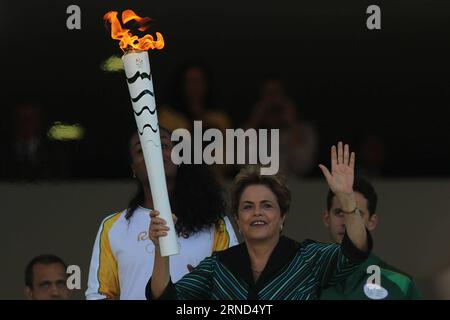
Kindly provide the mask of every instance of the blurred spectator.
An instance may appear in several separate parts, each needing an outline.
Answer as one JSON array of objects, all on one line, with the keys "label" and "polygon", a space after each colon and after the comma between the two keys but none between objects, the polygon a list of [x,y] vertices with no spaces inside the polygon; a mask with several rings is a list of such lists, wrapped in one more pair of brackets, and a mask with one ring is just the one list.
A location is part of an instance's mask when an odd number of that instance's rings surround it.
[{"label": "blurred spectator", "polygon": [[382,176],[385,159],[385,146],[384,142],[380,136],[374,133],[371,133],[364,136],[360,149],[360,157],[359,155],[360,163],[360,175],[371,177],[377,177]]},{"label": "blurred spectator", "polygon": [[[158,117],[160,125],[172,131],[178,128],[185,128],[193,132],[194,121],[202,121],[203,132],[209,128],[214,128],[219,129],[225,136],[225,130],[232,127],[231,121],[227,114],[220,110],[214,105],[213,96],[211,75],[207,67],[202,62],[190,62],[183,65],[177,73],[172,85],[170,103],[161,107],[158,111]],[[212,169],[219,179],[228,176],[233,169],[231,165],[214,165]],[[224,149],[221,152],[225,158]]]},{"label": "blurred spectator", "polygon": [[[335,284],[324,289],[321,294],[321,300],[358,300],[379,299],[381,298],[389,300],[414,300],[421,299],[422,295],[419,291],[413,278],[402,271],[388,264],[377,256],[372,252],[367,259],[354,271],[352,275],[340,283]],[[360,177],[355,177],[353,187],[356,204],[356,207],[364,221],[367,230],[372,233],[377,227],[379,220],[377,212],[377,208],[378,196],[374,187],[368,180]],[[322,217],[324,224],[328,230],[331,238],[335,243],[342,243],[345,233],[346,227],[346,223],[345,213],[339,200],[333,192],[329,190],[326,201],[327,205]],[[377,283],[378,287],[368,285],[371,273],[368,272],[370,266],[378,266],[380,269],[380,283]]]},{"label": "blurred spectator", "polygon": [[315,167],[318,150],[318,136],[315,127],[302,119],[298,112],[298,108],[285,92],[285,88],[281,80],[277,77],[271,76],[262,83],[259,101],[256,104],[246,126],[248,128],[253,128],[280,129],[280,144],[279,148],[280,156],[280,171],[287,175],[294,175],[298,177],[306,175]]},{"label": "blurred spectator", "polygon": [[223,131],[227,128],[231,128],[231,122],[229,117],[223,112],[216,109],[214,105],[210,72],[204,64],[199,62],[187,63],[181,67],[177,73],[172,86],[172,96],[170,99],[170,104],[162,107],[158,114],[160,124],[172,131],[177,128],[185,128],[192,131],[193,127],[193,121],[198,120],[203,121],[203,126],[204,130],[208,128],[217,128]]},{"label": "blurred spectator", "polygon": [[441,269],[432,276],[431,279],[432,287],[435,299],[444,300],[450,300],[450,265],[445,266],[447,267]]},{"label": "blurred spectator", "polygon": [[[4,173],[6,168],[0,168],[0,176],[13,180],[26,180],[31,181],[43,179],[62,179],[71,178],[73,175],[72,169],[74,160],[74,155],[77,145],[77,141],[73,141],[60,134],[54,137],[48,137],[48,130],[58,122],[54,122],[52,126],[48,126],[45,113],[41,105],[35,102],[22,102],[13,107],[10,133],[5,148],[6,153],[5,166],[9,172]],[[59,129],[60,132],[65,129]]]},{"label": "blurred spectator", "polygon": [[70,291],[67,286],[67,266],[63,260],[57,256],[53,255],[41,255],[32,259],[27,266],[25,272],[25,295],[30,300],[67,300],[70,296]]},{"label": "blurred spectator", "polygon": [[14,178],[19,179],[27,179],[31,180],[48,177],[48,170],[46,164],[48,157],[48,147],[46,144],[43,129],[43,114],[41,109],[37,104],[27,103],[22,103],[17,105],[13,111],[13,128],[12,149],[13,171],[15,171]]}]

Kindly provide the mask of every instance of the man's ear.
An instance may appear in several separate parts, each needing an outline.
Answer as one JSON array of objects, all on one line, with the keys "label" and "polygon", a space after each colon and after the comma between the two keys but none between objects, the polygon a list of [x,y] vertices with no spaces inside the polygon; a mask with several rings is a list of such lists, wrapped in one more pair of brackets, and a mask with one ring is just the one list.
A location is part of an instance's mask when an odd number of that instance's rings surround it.
[{"label": "man's ear", "polygon": [[26,286],[24,290],[24,293],[27,299],[29,300],[33,300],[33,296],[32,291],[30,287]]},{"label": "man's ear", "polygon": [[368,221],[367,228],[369,231],[373,231],[377,226],[379,221],[378,218],[377,214],[373,214],[373,215],[369,217]]},{"label": "man's ear", "polygon": [[322,218],[323,222],[326,227],[329,227],[330,223],[330,215],[328,210],[324,210],[322,214]]}]

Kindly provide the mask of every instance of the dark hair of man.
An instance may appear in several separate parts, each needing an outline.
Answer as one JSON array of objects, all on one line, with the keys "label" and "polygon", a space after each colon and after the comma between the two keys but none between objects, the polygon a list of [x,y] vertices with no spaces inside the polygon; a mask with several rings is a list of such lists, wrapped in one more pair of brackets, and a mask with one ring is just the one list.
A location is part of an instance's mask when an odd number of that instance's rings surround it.
[{"label": "dark hair of man", "polygon": [[43,264],[47,265],[54,264],[61,264],[64,268],[66,271],[67,267],[67,266],[65,262],[59,257],[55,255],[49,254],[45,254],[34,257],[31,261],[30,261],[26,267],[25,272],[25,285],[31,288],[33,287],[33,267],[37,264]]},{"label": "dark hair of man", "polygon": [[[355,177],[354,182],[353,188],[354,192],[358,192],[364,196],[368,203],[369,216],[372,216],[376,212],[378,196],[372,184],[367,180],[361,177]],[[327,196],[327,207],[328,211],[331,209],[333,198],[336,195],[329,189]]]}]

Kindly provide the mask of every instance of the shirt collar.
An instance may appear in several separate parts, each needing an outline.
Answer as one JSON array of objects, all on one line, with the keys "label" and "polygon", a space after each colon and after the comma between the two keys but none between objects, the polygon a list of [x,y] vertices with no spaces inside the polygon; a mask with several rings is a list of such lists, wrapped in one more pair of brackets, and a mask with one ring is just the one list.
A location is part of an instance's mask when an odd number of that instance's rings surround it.
[{"label": "shirt collar", "polygon": [[[256,284],[256,285],[261,286],[277,272],[288,263],[297,252],[300,247],[300,243],[284,236],[281,236],[277,244],[272,252],[266,265]],[[251,269],[251,264],[246,244],[242,242],[242,244],[232,247],[227,250],[218,253],[219,260],[225,265],[237,276],[241,277],[250,285],[255,285]]]}]

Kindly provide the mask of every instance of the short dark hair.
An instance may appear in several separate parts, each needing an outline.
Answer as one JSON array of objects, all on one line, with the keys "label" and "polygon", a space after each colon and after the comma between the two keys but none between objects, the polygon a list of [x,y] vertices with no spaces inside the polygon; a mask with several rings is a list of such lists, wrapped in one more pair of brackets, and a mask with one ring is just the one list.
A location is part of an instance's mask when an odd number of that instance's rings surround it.
[{"label": "short dark hair", "polygon": [[231,208],[233,216],[238,216],[238,209],[241,196],[245,188],[252,185],[266,185],[276,196],[281,213],[281,215],[285,215],[289,211],[291,200],[291,193],[287,185],[285,177],[279,174],[273,175],[261,175],[260,171],[262,166],[256,165],[249,165],[242,168],[235,178],[231,191]]},{"label": "short dark hair", "polygon": [[57,263],[63,265],[65,270],[67,269],[67,266],[65,262],[59,257],[55,255],[49,254],[45,254],[34,257],[31,261],[30,261],[26,267],[25,272],[25,285],[28,287],[32,288],[33,286],[33,269],[34,265],[39,264],[43,264],[47,265]]},{"label": "short dark hair", "polygon": [[[369,181],[361,177],[355,177],[353,187],[354,192],[358,192],[362,194],[368,203],[369,217],[376,213],[377,203],[378,197],[374,187]],[[331,209],[333,197],[336,195],[329,189],[327,197],[327,207],[328,211]]]}]

